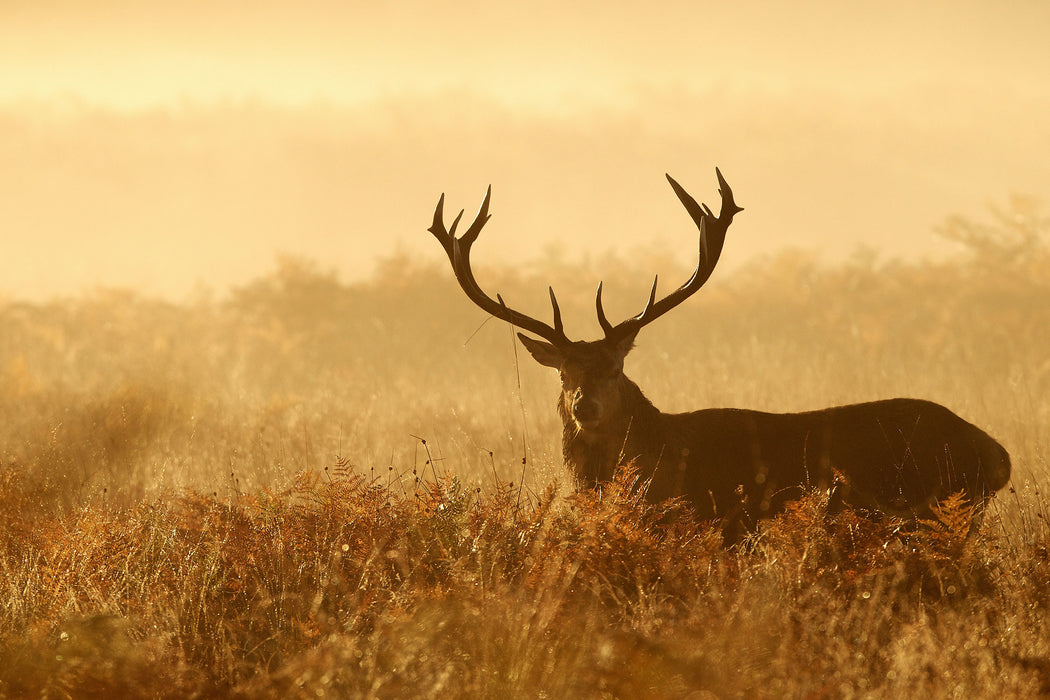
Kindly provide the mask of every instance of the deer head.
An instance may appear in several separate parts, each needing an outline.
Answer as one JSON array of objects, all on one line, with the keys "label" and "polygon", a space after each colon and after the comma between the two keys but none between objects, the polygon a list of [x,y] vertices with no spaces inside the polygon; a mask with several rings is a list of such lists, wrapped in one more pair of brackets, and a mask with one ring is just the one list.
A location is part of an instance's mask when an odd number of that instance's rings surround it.
[{"label": "deer head", "polygon": [[508,307],[498,293],[494,300],[478,286],[470,266],[469,252],[489,217],[490,187],[473,222],[459,238],[455,232],[464,211],[458,214],[449,229],[445,228],[443,213],[444,195],[439,199],[430,231],[444,247],[462,290],[475,304],[490,314],[543,339],[539,340],[520,333],[518,337],[536,361],[559,371],[562,384],[562,395],[559,409],[567,424],[584,437],[603,437],[624,413],[624,392],[638,389],[623,374],[623,363],[639,331],[698,291],[711,275],[722,251],[726,232],[736,213],[743,210],[735,204],[731,188],[716,167],[722,202],[717,218],[706,205],[698,204],[670,175],[666,176],[672,188],[699,229],[699,252],[697,265],[689,281],[657,301],[657,278],[653,282],[648,301],[640,313],[614,325],[607,320],[602,304],[602,284],[597,285],[596,312],[605,337],[595,341],[572,341],[565,335],[559,306],[552,287],[549,291],[553,312],[553,326]]}]

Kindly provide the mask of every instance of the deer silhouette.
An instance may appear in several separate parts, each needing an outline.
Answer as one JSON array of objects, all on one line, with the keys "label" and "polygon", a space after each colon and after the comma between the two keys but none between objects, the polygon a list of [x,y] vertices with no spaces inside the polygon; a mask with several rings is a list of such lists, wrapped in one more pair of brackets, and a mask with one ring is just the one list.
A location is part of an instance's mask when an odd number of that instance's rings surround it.
[{"label": "deer silhouette", "polygon": [[623,364],[640,330],[686,300],[706,283],[718,262],[729,226],[742,208],[736,205],[731,188],[716,167],[721,203],[719,216],[697,202],[668,174],[668,182],[699,229],[699,260],[691,277],[680,287],[658,301],[656,280],[643,311],[615,325],[607,320],[602,303],[602,284],[597,285],[596,313],[605,337],[595,341],[572,341],[565,335],[559,306],[552,288],[553,326],[509,308],[498,293],[494,300],[480,288],[470,267],[470,250],[489,218],[490,186],[475,220],[459,238],[455,234],[463,211],[446,230],[443,217],[444,195],[439,199],[430,231],[443,246],[462,291],[482,310],[540,338],[517,334],[537,362],[560,371],[561,393],[557,408],[563,423],[563,458],[582,487],[600,487],[620,464],[634,464],[646,484],[646,498],[652,502],[683,496],[703,518],[722,518],[727,538],[734,539],[755,526],[758,519],[774,516],[807,489],[832,489],[830,502],[903,518],[924,517],[940,498],[961,490],[978,509],[1010,479],[1010,460],[1007,451],[991,436],[939,404],[907,397],[784,414],[732,408],[710,408],[678,414],[661,413],[623,372]]}]

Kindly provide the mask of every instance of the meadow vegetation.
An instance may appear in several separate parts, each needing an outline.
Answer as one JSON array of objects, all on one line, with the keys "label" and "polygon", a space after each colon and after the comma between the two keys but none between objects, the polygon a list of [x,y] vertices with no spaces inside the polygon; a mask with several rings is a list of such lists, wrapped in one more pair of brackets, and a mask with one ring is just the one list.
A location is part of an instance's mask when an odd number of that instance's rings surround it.
[{"label": "meadow vegetation", "polygon": [[[962,244],[954,260],[904,264],[866,253],[829,268],[803,253],[787,253],[714,278],[698,296],[643,332],[625,370],[664,411],[731,406],[788,411],[895,396],[932,398],[986,429],[1013,455],[1014,481],[992,504],[970,538],[971,514],[960,500],[947,500],[931,520],[915,531],[824,508],[827,494],[813,492],[738,548],[724,549],[716,527],[696,520],[681,503],[646,504],[629,466],[603,493],[576,493],[560,459],[556,377],[516,349],[507,326],[485,320],[451,280],[437,249],[426,261],[392,258],[367,282],[348,284],[315,263],[283,258],[272,273],[219,298],[206,292],[184,303],[162,302],[115,290],[37,304],[0,300],[0,693],[8,697],[820,697],[1027,697],[1050,693],[1050,545],[1044,488],[1050,443],[1050,227],[1033,203],[1017,198],[982,222],[948,220],[942,232]],[[688,271],[659,256],[566,263],[555,255],[521,270],[477,268],[480,281],[532,315],[547,318],[545,285],[556,286],[570,336],[596,335],[592,288],[603,277],[610,319],[639,311],[654,271],[673,281]]]}]

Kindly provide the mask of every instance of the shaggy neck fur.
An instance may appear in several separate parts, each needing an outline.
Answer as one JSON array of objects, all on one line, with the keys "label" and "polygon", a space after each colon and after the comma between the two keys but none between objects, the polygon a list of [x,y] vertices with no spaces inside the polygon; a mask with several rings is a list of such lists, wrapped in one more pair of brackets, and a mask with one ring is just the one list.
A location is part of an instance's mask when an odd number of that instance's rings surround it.
[{"label": "shaggy neck fur", "polygon": [[558,410],[563,422],[563,457],[583,486],[592,487],[601,482],[610,480],[617,465],[633,461],[645,471],[651,471],[659,458],[662,447],[658,426],[660,413],[646,397],[635,383],[624,375],[619,388],[619,401],[608,407],[597,429],[582,431],[571,415],[571,402],[565,397],[559,402]]}]

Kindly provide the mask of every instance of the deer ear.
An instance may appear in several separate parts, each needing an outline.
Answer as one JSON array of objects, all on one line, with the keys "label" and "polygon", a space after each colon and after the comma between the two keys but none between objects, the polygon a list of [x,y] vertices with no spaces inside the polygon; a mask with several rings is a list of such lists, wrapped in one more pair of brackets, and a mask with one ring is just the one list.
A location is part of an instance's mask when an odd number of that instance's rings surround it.
[{"label": "deer ear", "polygon": [[518,337],[522,343],[536,361],[543,365],[557,369],[561,368],[564,362],[564,357],[561,351],[553,344],[531,338],[521,333],[517,333]]}]

